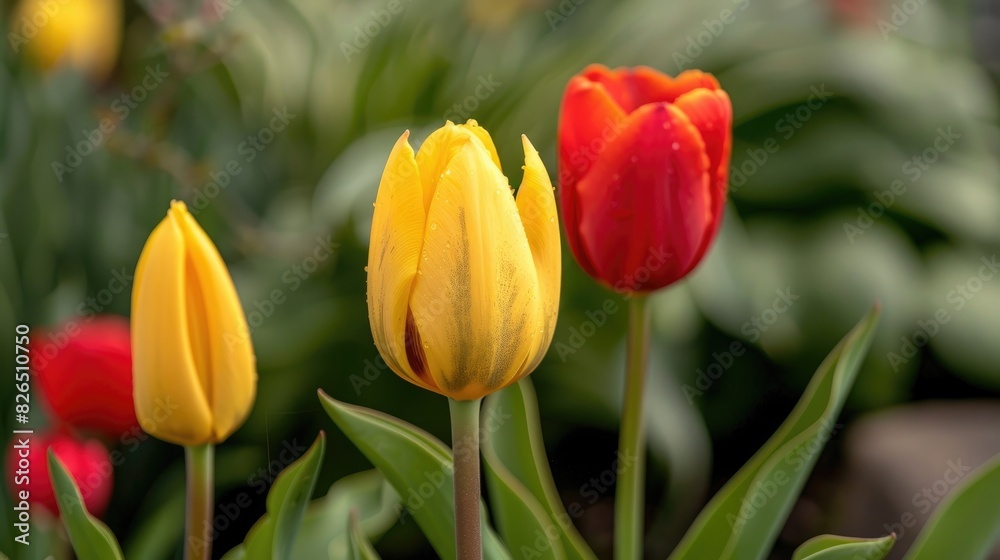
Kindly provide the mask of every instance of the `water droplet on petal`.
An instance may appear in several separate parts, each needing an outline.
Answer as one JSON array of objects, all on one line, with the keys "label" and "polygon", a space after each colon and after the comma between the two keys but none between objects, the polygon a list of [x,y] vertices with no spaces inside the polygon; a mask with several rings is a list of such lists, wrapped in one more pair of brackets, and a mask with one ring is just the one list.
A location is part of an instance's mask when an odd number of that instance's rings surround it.
[{"label": "water droplet on petal", "polygon": [[436,223],[432,223],[430,227],[432,231],[433,230],[436,230],[438,226],[437,225]]},{"label": "water droplet on petal", "polygon": [[672,147],[673,150],[679,150],[680,146],[678,142],[673,142],[671,147]]},{"label": "water droplet on petal", "polygon": [[553,216],[554,217],[550,217],[549,221],[551,222],[555,222],[555,217]]},{"label": "water droplet on petal", "polygon": [[445,175],[450,175],[451,173],[450,169],[449,169],[445,171]]},{"label": "water droplet on petal", "polygon": [[367,266],[365,266],[364,269],[365,272],[368,272],[369,271],[369,267]]}]

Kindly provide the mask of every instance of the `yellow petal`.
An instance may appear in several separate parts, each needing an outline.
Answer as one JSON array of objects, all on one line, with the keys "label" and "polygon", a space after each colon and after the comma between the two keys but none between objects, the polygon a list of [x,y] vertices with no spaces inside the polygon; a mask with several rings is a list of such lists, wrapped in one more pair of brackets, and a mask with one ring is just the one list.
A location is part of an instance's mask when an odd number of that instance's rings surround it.
[{"label": "yellow petal", "polygon": [[501,165],[497,151],[490,135],[486,129],[479,126],[477,121],[473,119],[469,119],[466,124],[458,126],[475,135],[483,144],[489,153],[498,170],[502,170]]},{"label": "yellow petal", "polygon": [[409,296],[417,268],[423,240],[425,217],[421,180],[412,148],[408,145],[408,130],[398,139],[388,159],[378,190],[373,217],[367,270],[368,284],[368,306],[371,329],[376,346],[388,366],[400,376],[420,386],[435,390],[410,367],[406,349],[407,340],[406,332]]},{"label": "yellow petal", "polygon": [[517,193],[516,204],[531,252],[538,281],[543,332],[518,377],[522,377],[532,372],[544,356],[553,337],[558,313],[561,281],[561,255],[560,236],[556,205],[550,178],[538,154],[526,136],[521,135],[525,159],[523,179]]},{"label": "yellow petal", "polygon": [[473,137],[447,165],[449,173],[440,178],[430,206],[418,274],[414,284],[410,304],[430,373],[440,393],[455,399],[474,399],[494,391],[508,383],[519,371],[532,348],[536,347],[542,320],[538,305],[539,291],[530,249],[510,189],[485,146],[477,137]]},{"label": "yellow petal", "polygon": [[470,133],[448,121],[445,125],[435,131],[425,139],[416,155],[415,162],[418,168],[423,190],[423,199],[424,215],[428,212],[438,182],[447,170],[448,164],[470,139]]},{"label": "yellow petal", "polygon": [[143,429],[157,438],[181,445],[192,445],[208,442],[212,431],[212,412],[203,390],[190,344],[187,316],[185,265],[186,256],[184,235],[176,219],[169,214],[154,230],[146,242],[138,262],[132,296],[132,315],[131,319],[134,383],[134,399],[137,416]]},{"label": "yellow petal", "polygon": [[215,245],[182,204],[178,203],[170,210],[184,235],[186,254],[187,317],[190,345],[207,400],[212,410],[212,441],[216,443],[223,441],[244,422],[254,403],[257,381],[256,362],[246,318],[230,275]]}]

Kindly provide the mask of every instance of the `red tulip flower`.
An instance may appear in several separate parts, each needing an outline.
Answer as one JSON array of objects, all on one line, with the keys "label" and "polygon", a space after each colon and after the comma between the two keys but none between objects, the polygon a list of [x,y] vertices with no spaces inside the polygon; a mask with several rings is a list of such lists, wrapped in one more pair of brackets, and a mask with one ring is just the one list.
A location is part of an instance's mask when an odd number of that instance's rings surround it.
[{"label": "red tulip flower", "polygon": [[610,69],[594,64],[570,80],[563,97],[558,131],[561,210],[570,248],[583,269],[594,278],[617,291],[646,292],[667,286],[687,275],[703,258],[719,227],[726,197],[730,154],[732,110],[729,97],[713,76],[693,69],[672,78],[648,67]]},{"label": "red tulip flower", "polygon": [[19,495],[22,490],[29,492],[29,503],[33,506],[41,506],[55,515],[59,515],[57,499],[52,486],[48,466],[48,452],[51,448],[77,484],[87,510],[96,517],[102,515],[106,509],[111,495],[113,466],[107,450],[97,440],[79,441],[65,434],[50,433],[27,436],[30,440],[27,450],[20,445],[20,438],[26,436],[15,436],[8,451],[8,480],[15,503],[20,502]]},{"label": "red tulip flower", "polygon": [[127,319],[113,316],[100,316],[90,322],[76,321],[67,323],[56,330],[33,337],[31,351],[36,384],[55,419],[74,428],[94,430],[116,440],[138,426],[133,402],[132,366],[129,327]]}]

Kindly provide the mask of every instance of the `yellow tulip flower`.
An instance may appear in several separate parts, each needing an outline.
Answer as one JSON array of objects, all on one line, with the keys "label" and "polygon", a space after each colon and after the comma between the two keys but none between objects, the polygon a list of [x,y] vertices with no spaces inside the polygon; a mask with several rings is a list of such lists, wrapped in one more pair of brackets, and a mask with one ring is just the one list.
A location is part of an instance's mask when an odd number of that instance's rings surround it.
[{"label": "yellow tulip flower", "polygon": [[104,78],[114,66],[121,40],[122,12],[121,0],[23,0],[14,16],[8,37],[16,53],[23,46],[40,67],[47,70],[63,65],[73,67],[94,80]]},{"label": "yellow tulip flower", "polygon": [[502,171],[496,149],[487,131],[471,119],[466,125],[447,124],[430,135],[415,156],[406,132],[396,142],[383,173],[375,204],[368,262],[368,308],[374,341],[389,368],[408,381],[456,400],[473,400],[496,391],[526,376],[538,365],[551,341],[557,319],[561,268],[560,241],[553,190],[547,172],[531,143],[522,135],[525,159],[523,181],[515,198]]},{"label": "yellow tulip flower", "polygon": [[144,430],[160,439],[181,445],[193,446],[223,441],[243,423],[254,403],[257,377],[254,354],[245,316],[229,273],[215,246],[181,202],[174,201],[165,219],[151,233],[139,258],[132,295],[132,331],[134,398],[137,416]]}]

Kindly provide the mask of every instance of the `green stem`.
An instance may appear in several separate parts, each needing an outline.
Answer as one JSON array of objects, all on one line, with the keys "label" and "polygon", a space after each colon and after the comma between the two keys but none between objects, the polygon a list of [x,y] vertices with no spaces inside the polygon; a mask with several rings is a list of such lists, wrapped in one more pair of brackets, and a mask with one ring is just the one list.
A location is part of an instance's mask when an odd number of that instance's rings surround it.
[{"label": "green stem", "polygon": [[649,325],[648,296],[640,294],[633,294],[629,303],[627,354],[624,395],[618,457],[619,473],[616,487],[614,536],[616,560],[638,560],[642,555],[644,514],[645,431],[644,426],[643,401],[648,351]]},{"label": "green stem", "polygon": [[480,466],[479,429],[480,399],[465,401],[449,399],[451,415],[454,465],[455,522],[457,560],[481,560],[482,554],[480,519]]},{"label": "green stem", "polygon": [[186,524],[184,554],[184,560],[211,560],[211,555],[213,534],[212,527],[212,516],[214,508],[214,448],[212,444],[185,447],[187,477]]}]

